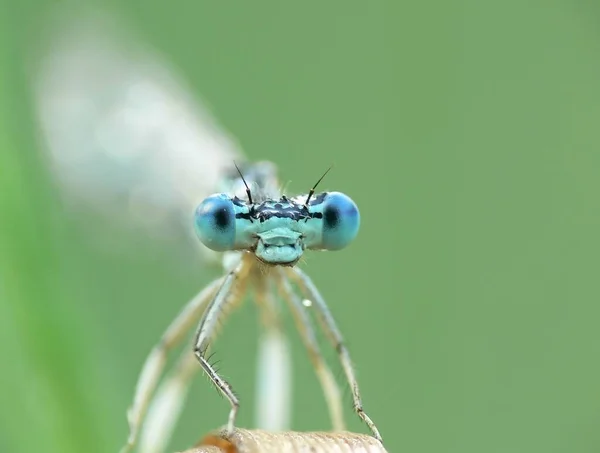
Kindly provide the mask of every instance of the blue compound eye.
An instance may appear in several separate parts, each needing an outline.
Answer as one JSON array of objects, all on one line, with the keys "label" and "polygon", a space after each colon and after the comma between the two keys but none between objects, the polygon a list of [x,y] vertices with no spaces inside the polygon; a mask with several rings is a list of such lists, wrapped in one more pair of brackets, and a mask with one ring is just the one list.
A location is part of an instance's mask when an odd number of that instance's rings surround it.
[{"label": "blue compound eye", "polygon": [[216,251],[225,251],[233,249],[235,243],[236,227],[236,223],[234,207],[230,198],[224,194],[218,194],[206,198],[197,208],[195,214],[195,228],[197,235],[202,243],[209,248]]},{"label": "blue compound eye", "polygon": [[322,241],[322,247],[328,250],[338,250],[347,246],[357,235],[360,223],[360,217],[358,209],[355,203],[347,196],[338,192],[329,192],[323,201],[322,214],[323,212]]}]

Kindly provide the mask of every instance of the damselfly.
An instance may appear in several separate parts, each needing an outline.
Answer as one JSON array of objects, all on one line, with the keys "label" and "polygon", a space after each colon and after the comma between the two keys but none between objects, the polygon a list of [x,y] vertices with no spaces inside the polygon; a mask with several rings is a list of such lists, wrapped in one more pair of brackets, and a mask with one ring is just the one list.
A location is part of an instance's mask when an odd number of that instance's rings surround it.
[{"label": "damselfly", "polygon": [[[36,92],[42,129],[57,173],[68,194],[109,210],[119,210],[119,217],[136,222],[147,221],[137,205],[158,207],[167,225],[170,217],[188,218],[195,208],[194,224],[197,237],[209,249],[224,253],[225,275],[207,285],[184,309],[170,325],[145,362],[128,415],[130,432],[124,452],[134,447],[141,431],[143,452],[161,451],[168,439],[185,397],[193,373],[202,368],[231,405],[226,429],[233,430],[239,403],[231,385],[216,372],[209,359],[209,347],[224,316],[250,291],[259,307],[265,333],[259,357],[271,387],[260,403],[259,423],[265,428],[278,429],[285,423],[287,352],[277,305],[278,299],[288,304],[324,391],[334,430],[344,429],[340,393],[337,384],[320,351],[306,305],[312,306],[338,355],[352,393],[354,409],[378,440],[382,440],[376,426],[364,411],[354,369],[341,334],[324,300],[310,278],[295,265],[306,250],[338,250],[349,244],[357,234],[360,222],[358,208],[350,198],[339,192],[314,193],[319,180],[307,194],[291,198],[282,194],[273,163],[246,164],[234,145],[203,109],[194,105],[163,62],[128,41],[113,41],[115,32],[96,16],[78,20],[70,32],[62,23],[63,37],[50,51],[42,64]],[[197,324],[193,350],[186,349],[173,371],[157,390],[169,353]],[[107,184],[102,177],[118,175]],[[162,222],[153,221],[152,229]],[[233,166],[234,158],[242,164]]]}]

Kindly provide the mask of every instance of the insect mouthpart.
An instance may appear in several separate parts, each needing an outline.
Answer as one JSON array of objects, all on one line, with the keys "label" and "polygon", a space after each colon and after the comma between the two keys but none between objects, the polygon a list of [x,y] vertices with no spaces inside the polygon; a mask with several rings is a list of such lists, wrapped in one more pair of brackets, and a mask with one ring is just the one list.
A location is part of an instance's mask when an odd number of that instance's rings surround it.
[{"label": "insect mouthpart", "polygon": [[276,228],[271,230],[258,234],[259,239],[256,247],[255,254],[258,259],[267,264],[293,266],[299,259],[302,255],[304,250],[301,234],[285,229]]}]

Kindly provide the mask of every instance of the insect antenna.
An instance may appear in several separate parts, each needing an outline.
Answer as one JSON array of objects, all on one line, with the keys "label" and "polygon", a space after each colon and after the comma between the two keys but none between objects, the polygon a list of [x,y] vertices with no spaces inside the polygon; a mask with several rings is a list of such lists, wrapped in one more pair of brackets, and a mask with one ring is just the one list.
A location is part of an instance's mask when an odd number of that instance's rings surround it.
[{"label": "insect antenna", "polygon": [[314,194],[316,188],[326,175],[333,167],[333,165],[331,165],[324,173],[309,191],[307,198],[304,204],[307,206],[311,198]]},{"label": "insect antenna", "polygon": [[238,166],[234,160],[234,165],[244,184],[246,188],[246,192],[248,197],[249,202],[252,206],[254,203],[252,199],[251,192],[251,191],[241,171]]}]

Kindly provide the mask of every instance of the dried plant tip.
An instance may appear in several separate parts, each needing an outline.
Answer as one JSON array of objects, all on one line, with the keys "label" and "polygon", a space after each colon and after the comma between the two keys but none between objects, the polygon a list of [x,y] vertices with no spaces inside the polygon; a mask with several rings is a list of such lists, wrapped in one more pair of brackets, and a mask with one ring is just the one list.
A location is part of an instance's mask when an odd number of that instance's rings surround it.
[{"label": "dried plant tip", "polygon": [[226,431],[222,430],[208,435],[196,447],[181,453],[303,453],[307,452],[316,453],[386,453],[385,449],[379,441],[372,437],[367,435],[348,432],[281,432],[277,433],[259,430],[236,429],[231,435],[227,435]]}]

